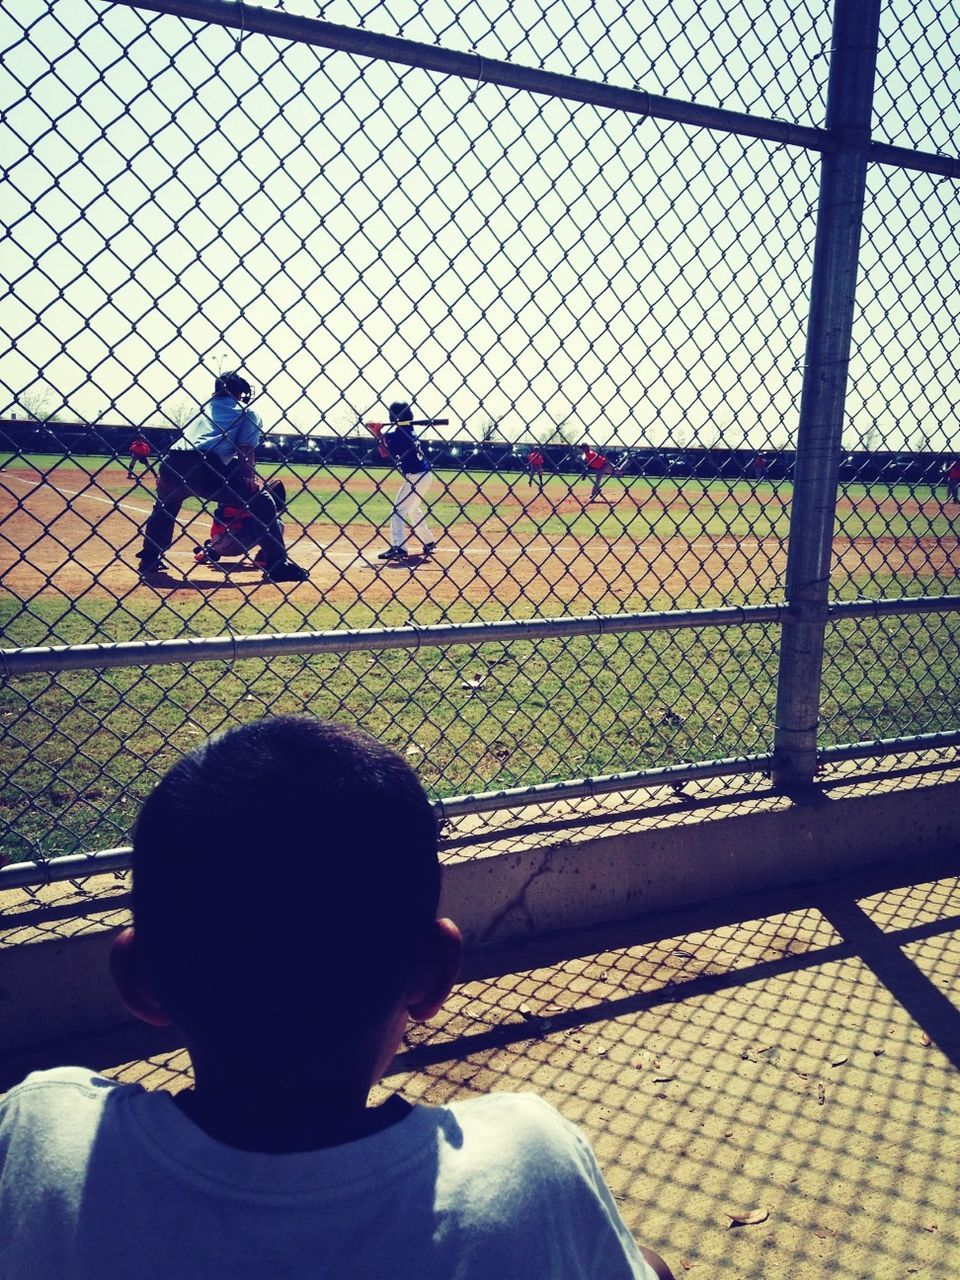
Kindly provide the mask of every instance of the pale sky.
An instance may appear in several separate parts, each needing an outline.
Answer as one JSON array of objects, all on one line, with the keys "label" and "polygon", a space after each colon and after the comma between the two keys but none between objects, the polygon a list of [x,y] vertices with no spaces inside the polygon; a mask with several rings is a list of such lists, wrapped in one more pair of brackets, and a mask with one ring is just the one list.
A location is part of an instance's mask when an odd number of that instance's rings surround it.
[{"label": "pale sky", "polygon": [[[450,417],[446,435],[479,435],[490,415],[510,440],[545,434],[560,420],[599,443],[791,447],[799,408],[819,158],[801,150],[648,120],[232,32],[102,3],[6,0],[1,12],[0,153],[9,167],[3,214],[13,233],[0,248],[0,276],[10,288],[0,313],[0,417],[42,380],[62,394],[65,415],[143,423],[179,397],[206,399],[213,368],[242,366],[263,389],[257,405],[269,429],[345,430],[396,398],[412,399],[422,415]],[[517,0],[491,25],[483,3],[389,2],[361,15],[368,29],[810,125],[823,123],[830,21],[825,3],[566,0],[548,6]],[[852,448],[876,422],[887,446],[949,448],[954,432],[960,311],[956,291],[960,184],[876,167],[870,170],[847,438]],[[958,21],[930,1],[886,5],[875,136],[890,142],[958,154]],[[288,0],[286,9],[357,26],[362,9],[350,0]]]}]

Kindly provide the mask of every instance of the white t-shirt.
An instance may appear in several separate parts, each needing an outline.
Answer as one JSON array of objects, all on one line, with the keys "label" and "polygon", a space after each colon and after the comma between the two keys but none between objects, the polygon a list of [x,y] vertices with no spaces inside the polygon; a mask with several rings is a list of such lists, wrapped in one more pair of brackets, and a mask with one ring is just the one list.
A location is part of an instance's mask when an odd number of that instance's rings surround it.
[{"label": "white t-shirt", "polygon": [[0,1277],[10,1280],[401,1280],[655,1280],[618,1213],[588,1144],[577,1128],[534,1095],[493,1094],[444,1107],[417,1106],[392,1126],[355,1142],[307,1153],[272,1155],[240,1151],[212,1140],[182,1114],[169,1095],[113,1083],[76,1067],[32,1074],[0,1103]]}]

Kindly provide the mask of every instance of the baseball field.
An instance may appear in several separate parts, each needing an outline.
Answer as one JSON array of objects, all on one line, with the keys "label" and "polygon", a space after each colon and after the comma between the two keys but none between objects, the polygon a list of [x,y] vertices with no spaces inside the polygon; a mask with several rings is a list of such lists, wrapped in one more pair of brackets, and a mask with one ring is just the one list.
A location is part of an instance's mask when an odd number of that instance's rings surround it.
[{"label": "baseball field", "polygon": [[[781,600],[791,493],[789,483],[609,477],[599,501],[589,503],[590,481],[571,475],[551,475],[541,490],[524,476],[464,470],[436,472],[429,515],[440,544],[431,559],[410,565],[381,563],[397,476],[385,469],[277,467],[291,497],[285,523],[290,554],[310,571],[310,581],[290,587],[265,584],[247,563],[217,567],[194,564],[193,546],[208,537],[210,511],[184,507],[166,587],[140,585],[134,571],[142,524],[152,504],[152,477],[127,478],[125,463],[99,457],[0,457],[0,540],[5,565],[0,617],[7,647],[198,635],[332,629],[769,602]],[[8,769],[0,797],[6,856],[46,856],[123,844],[137,800],[174,756],[220,726],[273,709],[349,717],[406,752],[435,796],[769,750],[775,696],[777,629],[757,626],[370,653],[36,675],[7,680],[0,704]],[[828,630],[823,742],[853,741],[944,729],[952,722],[957,630],[950,617],[836,623]],[[955,592],[960,512],[931,487],[847,486],[840,497],[834,551],[834,593],[840,598]]]}]

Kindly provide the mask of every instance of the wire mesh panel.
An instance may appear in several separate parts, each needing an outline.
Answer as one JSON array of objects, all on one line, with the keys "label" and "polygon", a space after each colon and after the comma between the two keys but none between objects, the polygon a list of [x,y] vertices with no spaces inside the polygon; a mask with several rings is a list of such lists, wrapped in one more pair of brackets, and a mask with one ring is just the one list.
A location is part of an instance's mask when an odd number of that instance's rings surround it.
[{"label": "wire mesh panel", "polygon": [[[519,19],[512,8],[288,3],[270,33],[254,29],[265,10],[240,5],[230,29],[129,4],[13,2],[0,15],[5,65],[0,143],[7,165],[4,348],[0,356],[0,536],[4,551],[3,627],[9,652],[36,647],[615,615],[783,603],[799,397],[803,380],[831,34],[828,6],[702,5],[688,15],[637,2],[605,15],[559,0]],[[525,639],[517,644],[109,671],[91,655],[85,671],[11,674],[2,696],[12,765],[3,801],[14,855],[45,856],[123,840],[125,810],[190,737],[261,711],[306,709],[353,717],[408,751],[438,796],[770,751],[777,634],[766,624],[696,631]],[[838,596],[951,591],[951,513],[880,475],[884,496],[868,493],[862,455],[892,446],[928,484],[942,478],[935,431],[871,441],[865,424],[911,360],[931,411],[945,417],[955,306],[947,287],[955,183],[875,168],[850,390],[850,441],[835,541]],[[438,71],[394,41],[391,56],[319,47],[299,15],[470,56],[469,73]],[[915,288],[928,318],[914,346],[898,316]],[[601,105],[606,86],[645,91],[617,107]],[[507,63],[555,80],[508,84]],[[693,99],[684,105],[651,108],[651,92]]]}]

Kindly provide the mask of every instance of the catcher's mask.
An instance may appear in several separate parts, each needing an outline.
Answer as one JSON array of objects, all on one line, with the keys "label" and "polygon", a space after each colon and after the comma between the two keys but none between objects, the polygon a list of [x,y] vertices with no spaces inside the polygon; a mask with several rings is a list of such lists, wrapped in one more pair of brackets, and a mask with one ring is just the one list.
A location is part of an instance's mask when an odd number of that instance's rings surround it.
[{"label": "catcher's mask", "polygon": [[215,384],[215,396],[229,396],[244,405],[249,404],[253,396],[253,389],[250,383],[238,373],[234,372],[217,376]]}]

